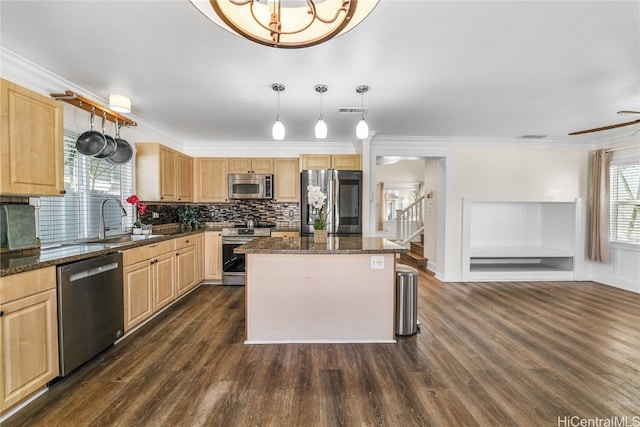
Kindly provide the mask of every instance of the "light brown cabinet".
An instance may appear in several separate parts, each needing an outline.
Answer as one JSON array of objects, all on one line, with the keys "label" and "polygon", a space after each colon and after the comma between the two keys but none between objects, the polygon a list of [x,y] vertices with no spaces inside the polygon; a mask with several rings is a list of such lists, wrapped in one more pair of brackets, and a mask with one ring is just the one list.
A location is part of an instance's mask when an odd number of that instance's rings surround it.
[{"label": "light brown cabinet", "polygon": [[177,297],[176,279],[176,272],[174,251],[175,245],[174,240],[169,240],[132,249],[123,252],[124,278],[124,314],[125,332],[130,330],[148,318],[155,312],[168,304]]},{"label": "light brown cabinet", "polygon": [[176,265],[176,283],[177,297],[185,293],[191,289],[197,284],[196,275],[197,260],[196,257],[196,235],[191,235],[189,236],[176,239],[176,249],[175,253]]},{"label": "light brown cabinet", "polygon": [[0,414],[24,400],[42,388],[59,374],[56,287],[56,277],[55,266],[47,268],[21,273],[0,278],[0,351]]},{"label": "light brown cabinet", "polygon": [[203,281],[205,277],[204,269],[205,249],[205,237],[204,233],[196,235],[196,283],[199,283]]},{"label": "light brown cabinet", "polygon": [[196,192],[195,201],[200,202],[223,202],[228,201],[227,192],[228,158],[196,158],[196,166],[195,181]]},{"label": "light brown cabinet", "polygon": [[63,105],[58,102],[3,79],[0,80],[0,194],[7,195],[42,196],[64,196],[63,155]]},{"label": "light brown cabinet", "polygon": [[274,164],[272,158],[229,158],[228,161],[229,169],[229,173],[245,173],[268,174],[274,174]]},{"label": "light brown cabinet", "polygon": [[299,237],[299,232],[295,231],[275,231],[271,233],[271,237]]},{"label": "light brown cabinet", "polygon": [[193,159],[190,157],[157,143],[136,143],[136,177],[137,195],[141,200],[150,201],[177,201],[188,202],[193,201]]},{"label": "light brown cabinet", "polygon": [[273,159],[274,177],[274,193],[276,202],[299,202],[300,198],[300,183],[299,158],[278,158]]},{"label": "light brown cabinet", "polygon": [[220,232],[205,232],[205,280],[222,280],[222,238]]},{"label": "light brown cabinet", "polygon": [[325,169],[348,170],[361,170],[362,166],[361,161],[361,156],[358,154],[330,155],[316,154],[303,154],[301,157],[301,164],[302,170],[321,170]]}]

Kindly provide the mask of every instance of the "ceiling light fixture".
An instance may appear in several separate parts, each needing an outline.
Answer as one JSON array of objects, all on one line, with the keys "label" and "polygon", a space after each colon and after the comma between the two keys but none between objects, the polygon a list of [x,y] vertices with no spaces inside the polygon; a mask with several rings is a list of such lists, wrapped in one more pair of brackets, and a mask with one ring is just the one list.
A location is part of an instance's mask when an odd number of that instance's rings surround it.
[{"label": "ceiling light fixture", "polygon": [[109,108],[116,112],[123,113],[131,113],[131,99],[125,95],[119,94],[109,94]]},{"label": "ceiling light fixture", "polygon": [[328,86],[321,84],[315,86],[315,91],[320,94],[320,115],[318,120],[315,126],[315,137],[318,139],[326,139],[328,131],[326,123],[323,118],[323,113],[322,115],[323,110],[322,97],[323,93],[327,91]]},{"label": "ceiling light fixture", "polygon": [[299,48],[311,46],[321,43],[351,30],[367,17],[380,0],[190,0],[193,5],[210,20],[225,29],[260,44],[283,48]]},{"label": "ceiling light fixture", "polygon": [[[361,118],[356,127],[356,137],[359,139],[363,139],[367,138],[369,133],[369,129],[368,125],[365,120],[363,111]],[[369,88],[367,85],[361,85],[356,88],[356,92],[361,95],[361,110],[364,111],[363,102],[364,93],[368,92]]]},{"label": "ceiling light fixture", "polygon": [[285,128],[283,123],[279,116],[280,108],[280,92],[285,90],[285,85],[278,83],[272,84],[272,89],[277,92],[278,96],[277,117],[275,122],[272,128],[272,135],[274,140],[283,140],[285,136]]}]

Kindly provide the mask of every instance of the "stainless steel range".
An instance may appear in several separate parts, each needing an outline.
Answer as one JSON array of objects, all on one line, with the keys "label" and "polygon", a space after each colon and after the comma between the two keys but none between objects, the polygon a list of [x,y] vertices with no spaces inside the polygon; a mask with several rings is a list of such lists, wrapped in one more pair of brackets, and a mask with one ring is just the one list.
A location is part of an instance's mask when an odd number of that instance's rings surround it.
[{"label": "stainless steel range", "polygon": [[222,237],[222,285],[245,285],[245,258],[244,254],[235,254],[234,249],[239,246],[251,241],[256,237],[269,237],[271,234],[271,228],[223,228],[221,233]]}]

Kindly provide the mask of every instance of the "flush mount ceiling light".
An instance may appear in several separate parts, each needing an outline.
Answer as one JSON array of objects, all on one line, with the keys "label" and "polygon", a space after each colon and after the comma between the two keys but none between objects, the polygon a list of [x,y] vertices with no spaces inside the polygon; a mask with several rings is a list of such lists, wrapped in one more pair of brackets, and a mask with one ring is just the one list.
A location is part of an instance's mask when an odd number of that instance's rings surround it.
[{"label": "flush mount ceiling light", "polygon": [[276,121],[272,128],[272,136],[274,140],[283,140],[285,136],[285,128],[283,123],[279,116],[280,104],[280,92],[285,91],[285,85],[278,83],[272,84],[272,89],[277,92],[278,97],[277,116]]},{"label": "flush mount ceiling light", "polygon": [[[359,139],[364,139],[368,137],[369,132],[369,128],[364,118],[364,113],[363,111],[361,118],[356,127],[356,137]],[[363,98],[364,94],[370,89],[367,85],[361,85],[356,88],[356,92],[361,95],[361,110],[364,111],[363,102]]]},{"label": "flush mount ceiling light", "polygon": [[268,46],[286,48],[301,48],[315,45],[350,31],[368,16],[380,0],[190,0],[192,4],[210,20],[225,29],[255,42]]},{"label": "flush mount ceiling light", "polygon": [[323,118],[322,110],[322,94],[328,90],[328,86],[321,84],[315,86],[315,91],[320,94],[320,115],[318,120],[315,126],[315,137],[318,139],[326,139],[328,131],[327,126]]},{"label": "flush mount ceiling light", "polygon": [[119,94],[109,94],[109,108],[116,112],[123,113],[131,113],[131,99],[125,95]]}]

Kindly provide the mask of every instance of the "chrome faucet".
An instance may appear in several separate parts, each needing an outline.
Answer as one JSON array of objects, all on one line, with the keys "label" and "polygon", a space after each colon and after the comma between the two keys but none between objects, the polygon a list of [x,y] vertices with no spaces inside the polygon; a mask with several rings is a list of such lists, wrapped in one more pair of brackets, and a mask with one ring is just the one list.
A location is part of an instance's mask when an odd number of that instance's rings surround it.
[{"label": "chrome faucet", "polygon": [[104,239],[106,233],[104,213],[104,207],[107,201],[112,200],[117,201],[120,206],[122,210],[122,216],[127,216],[127,213],[122,203],[118,198],[112,197],[107,197],[101,202],[100,206],[99,229],[99,234],[98,239]]}]

